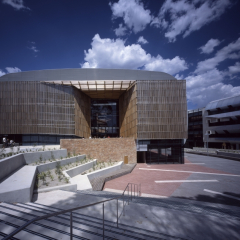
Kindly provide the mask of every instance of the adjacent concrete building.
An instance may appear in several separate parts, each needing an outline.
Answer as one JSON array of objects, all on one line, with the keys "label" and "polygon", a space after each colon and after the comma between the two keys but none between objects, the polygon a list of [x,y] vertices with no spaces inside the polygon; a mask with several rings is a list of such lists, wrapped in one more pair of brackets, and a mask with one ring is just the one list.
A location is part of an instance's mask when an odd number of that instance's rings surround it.
[{"label": "adjacent concrete building", "polygon": [[46,70],[12,73],[0,77],[0,135],[14,140],[24,145],[33,144],[59,144],[61,138],[79,138],[130,137],[135,138],[138,161],[157,162],[176,162],[183,163],[183,139],[187,139],[187,117],[186,80],[177,80],[172,76],[166,73],[149,71],[117,69],[60,69],[56,70]]},{"label": "adjacent concrete building", "polygon": [[240,139],[240,95],[237,96],[223,99],[210,102],[203,111],[203,139],[205,147],[209,141],[209,147],[218,148],[239,149]]},{"label": "adjacent concrete building", "polygon": [[189,110],[188,113],[188,138],[185,144],[185,147],[189,148],[198,147],[202,147],[204,146],[203,139],[203,129],[202,114],[203,108],[199,109]]}]

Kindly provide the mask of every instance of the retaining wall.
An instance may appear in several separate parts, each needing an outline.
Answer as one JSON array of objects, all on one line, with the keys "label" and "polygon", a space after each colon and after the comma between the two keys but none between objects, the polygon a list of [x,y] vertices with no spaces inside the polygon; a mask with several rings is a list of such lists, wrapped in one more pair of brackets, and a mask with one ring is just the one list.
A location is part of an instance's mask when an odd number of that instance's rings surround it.
[{"label": "retaining wall", "polygon": [[97,161],[96,159],[92,161],[76,167],[74,168],[69,169],[71,170],[67,170],[65,171],[71,178],[76,176],[91,168],[95,165],[96,165]]},{"label": "retaining wall", "polygon": [[40,157],[42,157],[42,160],[48,160],[52,158],[53,155],[55,159],[60,159],[61,157],[63,158],[67,157],[67,150],[65,149],[58,149],[60,150],[44,151],[33,152],[23,153],[26,164],[30,164],[40,160]]},{"label": "retaining wall", "polygon": [[93,158],[98,160],[100,162],[106,162],[110,160],[115,161],[124,161],[124,156],[128,156],[129,163],[137,163],[136,149],[135,138],[108,138],[104,139],[100,139],[61,139],[60,144],[61,148],[67,149],[68,152],[83,153],[89,155]]},{"label": "retaining wall", "polygon": [[91,173],[88,173],[87,176],[89,179],[90,180],[95,179],[93,178],[99,177],[104,175],[115,171],[122,168],[122,166],[123,162],[119,162],[117,165],[108,167],[107,168],[98,170]]},{"label": "retaining wall", "polygon": [[1,161],[0,159],[0,181],[7,177],[8,176],[12,173],[19,169],[26,164],[25,161],[23,154],[19,154],[17,155],[16,155],[2,159]]},{"label": "retaining wall", "polygon": [[58,162],[59,162],[61,166],[71,163],[81,160],[82,160],[87,156],[85,155],[81,155],[79,156],[68,158],[61,160],[56,161],[48,163],[47,163],[40,165],[37,166],[37,169],[39,173],[49,170],[56,168]]}]

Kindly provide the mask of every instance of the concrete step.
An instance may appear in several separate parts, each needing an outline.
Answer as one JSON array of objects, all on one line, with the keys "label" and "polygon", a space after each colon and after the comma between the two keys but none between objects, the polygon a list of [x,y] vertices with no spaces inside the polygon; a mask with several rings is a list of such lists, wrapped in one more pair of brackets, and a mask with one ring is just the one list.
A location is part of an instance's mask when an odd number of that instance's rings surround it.
[{"label": "concrete step", "polygon": [[[105,231],[114,234],[114,236],[117,236],[117,239],[126,239],[130,237],[130,238],[137,239],[176,239],[175,237],[169,236],[165,234],[161,234],[157,232],[149,231],[145,230],[142,228],[138,228],[122,224],[121,222],[117,228],[116,220],[114,224],[113,221],[105,220]],[[101,228],[102,226],[102,218],[98,218],[95,216],[87,215],[82,213],[76,212],[74,212],[74,221],[81,221],[87,222]],[[19,204],[17,205],[22,205],[24,207],[29,207],[34,208],[38,211],[44,211],[46,214],[51,213],[62,210],[58,208],[50,207],[40,204],[30,203],[26,203],[28,204]],[[69,217],[69,213],[65,214],[62,215],[67,216]],[[119,205],[123,204],[120,201]],[[127,209],[124,213],[126,214]],[[121,206],[119,206],[120,210]],[[112,206],[111,209],[113,209]]]},{"label": "concrete step", "polygon": [[[8,234],[13,231],[16,227],[20,226],[32,218],[54,212],[59,211],[60,209],[32,203],[24,204],[16,204],[0,203],[0,218],[5,222],[0,222],[1,226],[0,231],[6,234]],[[42,220],[31,225],[26,229],[26,233],[20,232],[15,237],[19,239],[42,239],[41,237],[49,239],[69,239],[69,234],[70,230],[69,226],[69,214],[63,214],[63,215],[44,220]],[[179,239],[167,235],[132,227],[119,224],[119,228],[116,227],[116,224],[109,220],[105,220],[105,239],[169,239]],[[84,214],[74,212],[73,219],[73,233],[75,239],[98,239],[102,238],[102,219]],[[33,234],[33,237],[26,238],[26,234],[30,234]],[[15,226],[7,226],[10,222],[14,222]],[[44,232],[44,236],[40,235]]]},{"label": "concrete step", "polygon": [[[69,219],[66,220],[64,219],[59,220],[57,217],[51,217],[53,218],[41,220],[30,225],[28,229],[32,230],[37,233],[42,232],[47,236],[56,239],[69,239],[70,233],[70,228]],[[22,208],[16,205],[4,203],[1,203],[0,208],[0,214],[5,215],[5,217],[11,221],[18,221],[20,226],[37,216],[45,215],[38,212],[29,210],[25,208]],[[103,236],[99,233],[90,231],[85,225],[84,227],[80,226],[76,227],[73,223],[73,237],[76,239],[93,239],[93,240],[101,238]]]},{"label": "concrete step", "polygon": [[[191,200],[171,197],[165,199],[145,197],[136,197],[132,199],[132,203],[143,204],[149,206],[154,206],[174,210],[178,210],[190,213],[215,216],[217,217],[232,218],[239,220],[240,218],[240,207],[229,206],[220,204],[212,204],[210,203]],[[80,194],[92,195],[92,196],[108,198],[113,198],[121,195],[122,194],[112,192],[104,191],[94,191],[85,190],[81,191],[76,191]]]}]

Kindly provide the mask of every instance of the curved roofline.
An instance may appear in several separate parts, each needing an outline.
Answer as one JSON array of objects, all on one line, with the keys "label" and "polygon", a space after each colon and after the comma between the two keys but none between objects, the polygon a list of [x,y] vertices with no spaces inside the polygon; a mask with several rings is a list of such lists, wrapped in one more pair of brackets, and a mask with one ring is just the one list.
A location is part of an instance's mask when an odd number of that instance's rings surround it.
[{"label": "curved roofline", "polygon": [[215,100],[210,102],[206,105],[205,110],[211,110],[219,108],[226,108],[231,105],[231,106],[236,107],[234,106],[239,106],[240,104],[240,95],[236,95],[231,97]]},{"label": "curved roofline", "polygon": [[63,69],[50,69],[42,70],[24,71],[15,73],[11,73],[4,75],[0,77],[0,81],[42,81],[73,80],[79,80],[77,81],[86,80],[178,80],[170,74],[163,72],[143,70],[123,69],[115,69],[93,68],[65,68]]}]

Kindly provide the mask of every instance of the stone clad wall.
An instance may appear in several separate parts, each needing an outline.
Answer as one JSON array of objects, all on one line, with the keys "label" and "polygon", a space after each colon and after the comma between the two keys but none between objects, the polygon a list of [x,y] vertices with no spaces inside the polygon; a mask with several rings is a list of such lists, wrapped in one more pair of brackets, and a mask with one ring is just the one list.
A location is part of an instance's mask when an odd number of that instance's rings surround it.
[{"label": "stone clad wall", "polygon": [[108,138],[104,139],[100,139],[61,139],[60,144],[61,148],[67,149],[68,152],[79,154],[78,153],[89,155],[93,158],[101,162],[105,162],[110,160],[115,161],[124,161],[124,156],[128,156],[129,163],[137,163],[136,154],[136,146],[134,138]]}]

